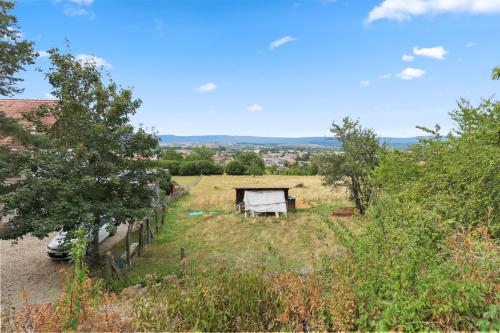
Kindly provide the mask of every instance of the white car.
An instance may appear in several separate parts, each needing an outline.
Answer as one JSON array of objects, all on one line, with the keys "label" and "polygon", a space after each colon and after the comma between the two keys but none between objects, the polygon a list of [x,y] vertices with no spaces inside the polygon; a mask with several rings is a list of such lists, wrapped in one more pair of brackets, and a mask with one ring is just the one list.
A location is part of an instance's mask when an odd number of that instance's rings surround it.
[{"label": "white car", "polygon": [[[47,253],[49,257],[55,260],[62,260],[69,259],[70,240],[67,239],[67,232],[63,228],[55,237],[50,240],[47,246]],[[116,227],[109,224],[102,216],[100,219],[100,226],[98,234],[99,243],[103,242],[107,238],[114,235],[116,232]],[[87,238],[91,239],[91,233],[89,230],[86,234]]]}]

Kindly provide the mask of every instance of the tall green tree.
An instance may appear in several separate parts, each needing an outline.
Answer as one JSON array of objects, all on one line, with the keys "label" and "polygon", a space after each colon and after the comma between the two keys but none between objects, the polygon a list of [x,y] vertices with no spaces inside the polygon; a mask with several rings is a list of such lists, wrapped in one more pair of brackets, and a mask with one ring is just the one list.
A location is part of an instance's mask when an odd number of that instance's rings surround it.
[{"label": "tall green tree", "polygon": [[187,155],[186,160],[193,161],[207,161],[212,162],[213,157],[215,153],[215,150],[211,148],[204,146],[200,146],[198,147],[194,147],[192,148],[192,152],[188,157]]},{"label": "tall green tree", "polygon": [[[17,24],[17,20],[15,16],[8,13],[14,8],[14,3],[11,1],[0,0],[0,96],[10,96],[23,91],[17,85],[22,79],[16,76],[17,72],[24,70],[24,66],[32,64],[36,55],[33,51],[33,47],[31,42],[22,40],[22,35]],[[0,137],[11,137],[14,144],[22,146],[40,143],[40,138],[32,135],[28,132],[14,120],[9,118],[0,109]],[[9,190],[12,186],[3,182],[6,178],[19,175],[19,171],[17,167],[25,157],[20,154],[13,155],[8,146],[0,146],[0,193]]]},{"label": "tall green tree", "polygon": [[355,120],[345,117],[341,124],[333,123],[330,130],[341,146],[338,152],[326,154],[319,156],[317,160],[319,167],[319,172],[323,177],[324,184],[336,187],[344,187],[349,190],[350,198],[355,204],[360,214],[364,214],[372,195],[373,189],[370,180],[370,174],[379,162],[379,155],[383,147],[379,143],[378,137],[372,129],[363,128],[360,124],[359,120]]},{"label": "tall green tree", "polygon": [[52,231],[62,227],[68,230],[74,230],[83,225],[93,233],[92,249],[97,258],[98,252],[98,230],[101,216],[119,223],[129,223],[143,216],[153,203],[154,191],[151,186],[161,175],[145,168],[145,160],[157,154],[158,138],[142,129],[135,130],[129,120],[141,104],[140,100],[132,98],[132,90],[120,88],[111,80],[105,82],[101,70],[92,63],[81,63],[69,54],[60,54],[57,49],[50,50],[52,68],[45,74],[53,89],[52,93],[58,101],[55,105],[37,110],[30,117],[36,124],[43,117],[50,116],[55,119],[55,124],[45,130],[50,142],[42,147],[32,147],[29,160],[23,163],[25,178],[14,190],[0,197],[6,203],[2,213],[15,215],[6,227],[2,229],[2,238],[16,239],[28,233],[42,238]]},{"label": "tall green tree", "polygon": [[37,55],[33,50],[33,46],[32,42],[22,40],[22,35],[17,24],[17,20],[15,16],[8,13],[14,8],[14,2],[4,0],[0,0],[0,96],[11,96],[24,90],[16,85],[23,80],[15,75],[19,72],[23,70],[26,65],[34,64],[34,60]]},{"label": "tall green tree", "polygon": [[263,159],[257,153],[250,151],[242,151],[244,152],[239,152],[236,156],[235,160],[237,161],[246,168],[245,174],[250,175],[263,175],[265,171],[265,164]]},{"label": "tall green tree", "polygon": [[174,161],[179,161],[183,160],[183,157],[181,153],[177,152],[174,148],[170,147],[169,147],[162,152],[161,156],[163,160]]},{"label": "tall green tree", "polygon": [[228,163],[225,168],[225,171],[227,175],[244,175],[247,169],[242,163],[237,160],[233,160]]}]

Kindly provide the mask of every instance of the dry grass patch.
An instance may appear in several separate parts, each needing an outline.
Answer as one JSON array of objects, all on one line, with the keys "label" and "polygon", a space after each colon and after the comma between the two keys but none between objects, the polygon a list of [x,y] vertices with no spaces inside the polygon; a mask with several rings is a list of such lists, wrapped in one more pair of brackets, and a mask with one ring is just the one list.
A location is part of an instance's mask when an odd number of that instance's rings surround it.
[{"label": "dry grass patch", "polygon": [[[346,197],[345,193],[332,191],[330,187],[321,186],[321,177],[317,176],[274,176],[270,175],[262,176],[224,176],[204,176],[200,183],[191,189],[189,204],[193,210],[204,210],[221,209],[230,211],[234,209],[235,203],[235,187],[290,187],[289,194],[297,198],[298,208],[305,208],[325,202],[340,201],[345,201]],[[186,184],[192,181],[195,177],[185,176],[181,176],[172,178],[177,182]],[[302,184],[299,188],[295,186]]]},{"label": "dry grass patch", "polygon": [[172,177],[173,180],[179,184],[179,185],[184,187],[188,185],[198,178],[198,176],[175,176],[177,177]]}]

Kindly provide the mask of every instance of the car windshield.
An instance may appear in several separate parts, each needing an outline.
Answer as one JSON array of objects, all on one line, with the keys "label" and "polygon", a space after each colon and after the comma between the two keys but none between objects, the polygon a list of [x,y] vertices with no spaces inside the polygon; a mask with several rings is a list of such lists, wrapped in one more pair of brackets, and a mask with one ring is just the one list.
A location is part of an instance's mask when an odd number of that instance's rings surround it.
[{"label": "car windshield", "polygon": [[[106,218],[103,216],[102,215],[99,219],[100,222],[99,227],[103,227],[107,222]],[[71,231],[75,230],[73,228],[69,228],[65,226],[64,225],[60,232],[63,233],[68,233],[66,232]],[[86,226],[83,224],[80,225],[90,230],[89,226]]]}]

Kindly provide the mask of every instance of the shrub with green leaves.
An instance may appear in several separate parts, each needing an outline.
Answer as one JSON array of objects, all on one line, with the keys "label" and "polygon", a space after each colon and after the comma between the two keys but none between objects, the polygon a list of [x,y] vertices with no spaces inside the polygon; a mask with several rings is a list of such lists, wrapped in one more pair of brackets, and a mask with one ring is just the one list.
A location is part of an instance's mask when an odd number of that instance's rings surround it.
[{"label": "shrub with green leaves", "polygon": [[494,290],[498,282],[499,249],[498,244],[500,213],[499,209],[500,187],[500,103],[487,99],[475,108],[467,101],[461,100],[452,115],[458,127],[444,139],[436,131],[428,130],[434,137],[423,140],[408,151],[392,151],[383,155],[380,164],[371,175],[377,189],[375,201],[368,210],[367,219],[355,233],[339,222],[330,224],[347,250],[344,256],[339,257],[335,265],[347,265],[352,273],[350,280],[355,293],[358,314],[357,327],[363,330],[383,330],[396,329],[413,330],[436,329],[471,330],[485,327],[498,330],[498,322],[490,318],[491,306],[499,302],[499,294]]},{"label": "shrub with green leaves", "polygon": [[173,276],[166,276],[160,279],[150,275],[146,277],[146,288],[140,288],[132,287],[124,291],[121,298],[128,298],[131,302],[131,316],[134,329],[140,331],[192,331],[268,331],[281,329],[277,317],[281,308],[277,292],[273,290],[259,272],[232,272],[223,266],[206,272],[199,272],[195,275]]},{"label": "shrub with green leaves", "polygon": [[225,169],[226,174],[229,175],[244,175],[246,171],[246,167],[242,163],[237,160],[233,160],[228,163]]}]

